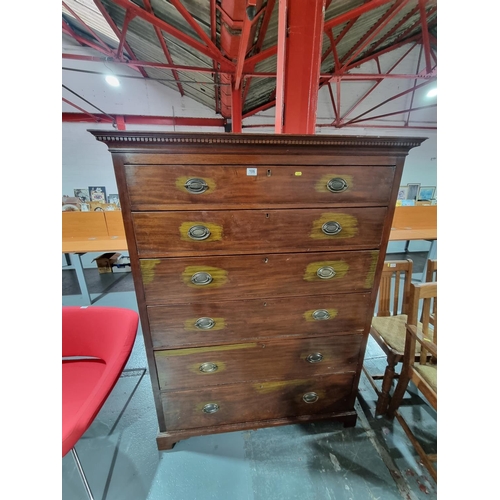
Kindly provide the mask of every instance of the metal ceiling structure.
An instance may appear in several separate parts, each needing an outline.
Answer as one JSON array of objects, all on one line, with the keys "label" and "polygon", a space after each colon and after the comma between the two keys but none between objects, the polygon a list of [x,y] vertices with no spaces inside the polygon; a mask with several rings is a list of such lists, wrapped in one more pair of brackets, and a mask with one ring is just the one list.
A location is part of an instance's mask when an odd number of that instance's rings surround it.
[{"label": "metal ceiling structure", "polygon": [[[132,68],[143,78],[155,80],[213,110],[214,119],[183,118],[185,126],[223,125],[234,133],[245,129],[244,120],[270,108],[275,108],[275,133],[314,133],[317,126],[342,127],[369,126],[376,118],[398,115],[403,119],[402,127],[412,128],[411,118],[416,112],[436,107],[436,103],[423,106],[414,106],[416,92],[437,80],[437,0],[105,0],[62,0],[62,31],[83,46],[92,48],[100,54],[95,56],[65,53],[62,59],[95,62],[111,62]],[[169,124],[171,117],[115,116],[86,110],[69,99],[62,99],[79,111],[74,113],[63,113],[63,121],[110,122],[120,130],[133,123]],[[362,105],[379,87],[389,80],[405,82],[404,89],[368,108]],[[330,123],[317,123],[318,94],[323,87],[328,90],[335,117]],[[344,103],[345,87],[353,82],[363,82],[369,85],[354,102]],[[384,111],[384,104],[404,97],[405,104],[400,109]],[[418,56],[414,71],[400,71],[405,59]],[[418,128],[436,129],[436,123],[431,123]]]}]

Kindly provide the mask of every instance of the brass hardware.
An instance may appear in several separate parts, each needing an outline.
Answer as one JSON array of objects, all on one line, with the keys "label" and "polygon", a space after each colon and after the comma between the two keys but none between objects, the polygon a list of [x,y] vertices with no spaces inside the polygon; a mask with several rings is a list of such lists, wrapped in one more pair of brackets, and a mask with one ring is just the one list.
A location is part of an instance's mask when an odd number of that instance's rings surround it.
[{"label": "brass hardware", "polygon": [[330,318],[330,314],[327,310],[323,309],[317,309],[319,310],[315,310],[312,314],[313,319],[318,320],[326,320]]},{"label": "brass hardware", "polygon": [[191,227],[190,227],[188,231],[188,236],[192,239],[198,241],[204,240],[208,238],[211,234],[210,229],[203,225],[195,225]]},{"label": "brass hardware", "polygon": [[330,266],[322,266],[324,267],[320,267],[317,271],[317,276],[322,279],[330,279],[334,277],[336,273],[334,269]]},{"label": "brass hardware", "polygon": [[200,194],[204,192],[208,189],[208,185],[207,184],[203,179],[197,178],[192,178],[187,180],[184,186],[185,187],[187,191],[193,194]]},{"label": "brass hardware", "polygon": [[348,186],[346,181],[343,178],[337,177],[329,180],[327,184],[327,189],[332,192],[335,193],[341,192],[347,189]]},{"label": "brass hardware", "polygon": [[308,392],[303,395],[303,401],[307,403],[313,403],[317,401],[318,401],[319,397],[318,396],[315,392]]},{"label": "brass hardware", "polygon": [[310,363],[317,363],[322,361],[323,357],[324,356],[320,353],[314,353],[307,356],[306,361],[308,361]]},{"label": "brass hardware", "polygon": [[202,330],[207,330],[211,329],[215,326],[215,322],[212,318],[206,317],[200,317],[195,323],[195,327]]},{"label": "brass hardware", "polygon": [[218,366],[214,363],[210,362],[207,362],[200,365],[199,370],[200,371],[204,373],[213,373],[217,371],[218,370]]},{"label": "brass hardware", "polygon": [[209,273],[205,272],[197,272],[191,277],[191,281],[193,284],[203,286],[211,283],[213,279],[211,275]]},{"label": "brass hardware", "polygon": [[203,406],[203,412],[210,414],[217,412],[220,408],[218,404],[214,403],[209,403]]},{"label": "brass hardware", "polygon": [[329,221],[325,223],[324,223],[322,227],[322,230],[324,234],[329,235],[335,235],[341,232],[342,231],[342,227],[338,222],[334,221]]}]

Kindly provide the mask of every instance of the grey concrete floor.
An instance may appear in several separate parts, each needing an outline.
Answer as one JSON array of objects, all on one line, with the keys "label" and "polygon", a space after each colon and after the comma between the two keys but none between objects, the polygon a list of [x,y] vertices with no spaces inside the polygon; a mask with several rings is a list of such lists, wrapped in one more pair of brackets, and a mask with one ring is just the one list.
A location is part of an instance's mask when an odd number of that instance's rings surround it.
[{"label": "grey concrete floor", "polygon": [[[125,371],[92,425],[77,444],[76,448],[95,498],[105,500],[195,500],[199,499],[256,500],[333,500],[366,499],[377,500],[437,498],[437,488],[397,421],[374,416],[376,393],[362,374],[356,407],[358,418],[355,428],[344,428],[342,424],[327,421],[195,437],[178,442],[171,451],[158,451],[155,440],[158,429],[141,328],[139,329],[135,345]],[[415,388],[410,387],[401,410],[427,451],[436,453],[437,439],[436,414],[425,402]],[[62,459],[62,500],[81,500],[87,498],[72,457],[70,453]],[[131,276],[122,280],[94,304],[124,307],[138,310]],[[370,338],[364,362],[370,371],[383,373],[385,356]],[[85,305],[74,284],[69,295],[68,275],[63,278],[67,287],[62,299],[62,305]],[[99,286],[108,286],[110,277],[103,283],[96,270],[87,270],[90,293],[99,296]]]}]

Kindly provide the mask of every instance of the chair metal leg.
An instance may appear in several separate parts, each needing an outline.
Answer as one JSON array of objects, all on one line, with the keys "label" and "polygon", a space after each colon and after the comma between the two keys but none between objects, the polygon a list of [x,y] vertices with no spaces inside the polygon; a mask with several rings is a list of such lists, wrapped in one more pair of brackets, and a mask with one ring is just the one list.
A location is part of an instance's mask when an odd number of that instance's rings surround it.
[{"label": "chair metal leg", "polygon": [[71,450],[73,456],[78,470],[80,474],[82,481],[83,482],[88,495],[90,500],[94,500],[94,498],[91,491],[85,475],[77,454],[75,449],[74,446]]}]

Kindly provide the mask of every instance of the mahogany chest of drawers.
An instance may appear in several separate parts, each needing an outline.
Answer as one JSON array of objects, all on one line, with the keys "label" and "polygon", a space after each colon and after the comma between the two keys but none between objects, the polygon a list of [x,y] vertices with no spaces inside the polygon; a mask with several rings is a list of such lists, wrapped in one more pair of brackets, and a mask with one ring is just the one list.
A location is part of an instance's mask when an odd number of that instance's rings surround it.
[{"label": "mahogany chest of drawers", "polygon": [[425,140],[420,138],[178,133],[112,132],[92,130],[92,134],[107,145],[112,154],[159,423],[158,449],[170,449],[176,441],[192,436],[331,418],[353,426],[357,420],[354,405],[363,359],[405,157],[410,149]]}]

